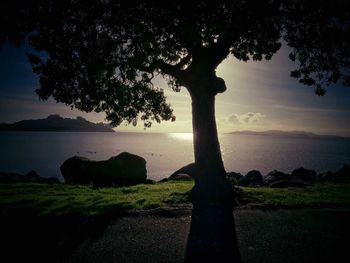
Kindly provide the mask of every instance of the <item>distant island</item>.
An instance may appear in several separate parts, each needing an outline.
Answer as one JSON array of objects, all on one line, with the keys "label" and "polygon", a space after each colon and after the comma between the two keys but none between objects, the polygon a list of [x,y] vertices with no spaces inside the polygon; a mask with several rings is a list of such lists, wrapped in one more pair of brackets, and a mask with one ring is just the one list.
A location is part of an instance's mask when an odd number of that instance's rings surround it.
[{"label": "distant island", "polygon": [[234,131],[229,133],[229,134],[242,135],[253,135],[270,136],[279,137],[300,138],[308,138],[327,139],[350,139],[349,137],[344,137],[333,135],[321,135],[303,131],[285,131],[275,130],[261,131],[261,132],[245,130],[246,131]]},{"label": "distant island", "polygon": [[27,120],[23,120],[18,122],[8,124],[6,123],[0,123],[0,131],[46,131],[69,132],[115,132],[108,124],[102,123],[92,123],[81,117],[77,117],[76,119],[68,118],[64,118],[57,114],[52,115],[44,119]]}]

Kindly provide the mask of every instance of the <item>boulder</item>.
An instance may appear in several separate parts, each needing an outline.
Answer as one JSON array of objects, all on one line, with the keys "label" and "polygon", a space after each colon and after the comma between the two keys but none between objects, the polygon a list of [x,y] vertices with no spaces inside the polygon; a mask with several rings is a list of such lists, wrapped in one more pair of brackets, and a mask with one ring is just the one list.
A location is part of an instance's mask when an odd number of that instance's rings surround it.
[{"label": "boulder", "polygon": [[271,184],[275,182],[286,180],[289,180],[293,177],[289,174],[287,174],[277,170],[273,170],[265,176],[264,177],[263,179],[266,184]]},{"label": "boulder", "polygon": [[127,152],[123,152],[118,155],[114,157],[112,157],[107,161],[110,165],[114,165],[118,167],[119,169],[118,174],[119,172],[119,177],[128,181],[133,180],[138,181],[138,182],[146,180],[147,175],[146,164],[146,160],[143,158],[137,155],[132,154]]},{"label": "boulder", "polygon": [[307,186],[304,182],[298,181],[280,180],[282,181],[277,181],[270,184],[270,187],[273,188],[305,188]]},{"label": "boulder", "polygon": [[168,179],[170,180],[193,180],[194,178],[187,174],[181,173],[177,174],[172,177]]},{"label": "boulder", "polygon": [[12,173],[0,172],[0,183],[19,183],[23,182],[40,183],[50,184],[53,183],[60,183],[58,179],[59,178],[51,177],[43,177],[39,176],[36,172],[32,170],[25,175],[16,173]]},{"label": "boulder", "polygon": [[333,174],[333,180],[336,181],[346,181],[350,180],[350,166],[346,164],[344,164],[343,167]]},{"label": "boulder", "polygon": [[155,181],[150,179],[145,179],[143,183],[144,184],[155,184]]},{"label": "boulder", "polygon": [[178,176],[178,174],[186,174],[191,177],[194,178],[196,173],[195,163],[192,163],[185,166],[184,166],[176,171],[172,174],[170,175],[168,179],[172,180],[174,178]]},{"label": "boulder", "polygon": [[60,181],[55,177],[42,177],[39,175],[38,175],[36,171],[32,170],[25,175],[24,174],[25,181],[40,183],[49,183],[47,184],[56,183],[60,183]]},{"label": "boulder", "polygon": [[292,176],[295,180],[298,180],[306,182],[313,182],[316,178],[316,173],[314,170],[306,169],[302,167],[299,168],[294,170],[293,169]]},{"label": "boulder", "polygon": [[25,175],[28,179],[33,179],[35,180],[41,177],[37,174],[37,172],[33,170],[32,170]]},{"label": "boulder", "polygon": [[0,172],[0,183],[14,183],[23,181],[24,177],[25,176],[17,173]]},{"label": "boulder", "polygon": [[94,161],[83,157],[75,156],[68,159],[61,165],[60,169],[66,183],[71,184],[91,184],[95,186],[131,185],[145,182],[147,177],[146,162],[142,157],[125,152],[120,154],[107,160],[99,161]]},{"label": "boulder", "polygon": [[240,180],[244,177],[243,176],[241,173],[233,172],[229,172],[228,174],[227,172],[227,177],[230,182],[235,185],[238,185]]},{"label": "boulder", "polygon": [[168,178],[164,178],[158,181],[160,183],[168,182],[170,180]]},{"label": "boulder", "polygon": [[242,186],[255,186],[262,185],[263,183],[263,181],[262,176],[260,172],[256,170],[251,170],[253,171],[249,171],[244,177],[239,180],[238,184]]},{"label": "boulder", "polygon": [[65,179],[65,183],[70,184],[91,184],[92,180],[91,175],[87,175],[87,167],[92,161],[87,158],[78,156],[74,156],[64,161],[60,168],[62,175]]},{"label": "boulder", "polygon": [[317,175],[317,180],[320,181],[328,181],[332,180],[334,176],[333,173],[334,172],[328,171],[324,173],[322,173]]}]

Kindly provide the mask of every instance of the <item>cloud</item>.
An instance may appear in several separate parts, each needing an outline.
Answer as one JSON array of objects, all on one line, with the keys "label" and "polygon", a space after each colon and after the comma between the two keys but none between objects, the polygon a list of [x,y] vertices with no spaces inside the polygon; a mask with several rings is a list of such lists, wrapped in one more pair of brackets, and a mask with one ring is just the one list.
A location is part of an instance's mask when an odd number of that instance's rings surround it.
[{"label": "cloud", "polygon": [[265,115],[261,113],[257,112],[256,113],[252,112],[248,112],[240,115],[234,113],[230,115],[227,119],[227,122],[231,124],[248,124],[255,123],[259,121],[263,118],[265,118]]},{"label": "cloud", "polygon": [[272,107],[279,110],[283,110],[297,112],[318,112],[322,113],[327,112],[339,112],[346,111],[342,109],[324,108],[306,107],[301,107],[282,105],[272,105]]},{"label": "cloud", "polygon": [[236,114],[231,114],[233,115],[230,115],[227,119],[228,122],[234,124],[239,124],[240,122],[240,118],[239,118],[240,116]]}]

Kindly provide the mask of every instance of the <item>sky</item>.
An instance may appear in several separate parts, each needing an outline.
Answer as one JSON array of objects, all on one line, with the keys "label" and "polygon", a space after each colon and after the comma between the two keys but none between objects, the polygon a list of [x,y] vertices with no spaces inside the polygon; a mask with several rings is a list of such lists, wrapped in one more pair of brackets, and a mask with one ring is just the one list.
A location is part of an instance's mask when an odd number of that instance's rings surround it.
[{"label": "sky", "polygon": [[[239,61],[231,56],[221,63],[217,69],[217,75],[226,81],[227,90],[223,93],[216,96],[216,118],[219,133],[243,130],[263,131],[267,130],[304,131],[320,134],[330,134],[350,137],[350,88],[339,85],[329,87],[325,96],[321,97],[315,95],[312,88],[299,84],[297,80],[290,77],[290,71],[298,66],[288,59],[289,48],[284,45],[270,61],[248,62]],[[58,114],[64,117],[74,118],[81,116],[92,122],[106,122],[104,113],[85,113],[57,103],[52,99],[45,101],[40,101],[34,91],[39,87],[38,77],[32,72],[31,66],[25,57],[26,47],[15,48],[6,44],[0,51],[0,123],[5,122],[9,123],[27,119],[33,119],[44,118],[51,114]],[[162,78],[158,77],[154,81],[155,85],[164,89],[167,100],[173,107],[176,118],[175,122],[163,122],[159,124],[153,124],[151,128],[145,131],[141,122],[136,127],[123,124],[116,128],[117,131],[141,132],[192,132],[191,109],[191,100],[185,87],[178,93],[171,90]]]}]

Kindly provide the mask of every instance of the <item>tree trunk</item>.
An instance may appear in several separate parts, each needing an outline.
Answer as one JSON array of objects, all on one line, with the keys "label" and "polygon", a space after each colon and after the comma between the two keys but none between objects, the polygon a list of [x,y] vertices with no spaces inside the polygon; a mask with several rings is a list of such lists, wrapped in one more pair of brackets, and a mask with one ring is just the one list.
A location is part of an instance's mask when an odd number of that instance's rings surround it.
[{"label": "tree trunk", "polygon": [[195,188],[194,186],[192,197],[194,205],[199,206],[203,206],[212,205],[232,207],[233,203],[233,197],[231,188],[226,179],[226,172],[223,164],[216,126],[215,115],[215,94],[210,94],[208,91],[195,94],[191,94],[192,100],[192,114],[194,145],[194,154],[196,167]]},{"label": "tree trunk", "polygon": [[195,185],[191,194],[193,205],[192,218],[190,232],[187,245],[186,258],[186,262],[241,262],[235,228],[233,213],[233,207],[234,201],[232,188],[226,179],[226,174],[222,160],[215,119],[215,97],[216,93],[211,93],[207,90],[197,93],[191,92],[195,162],[196,166]]}]

